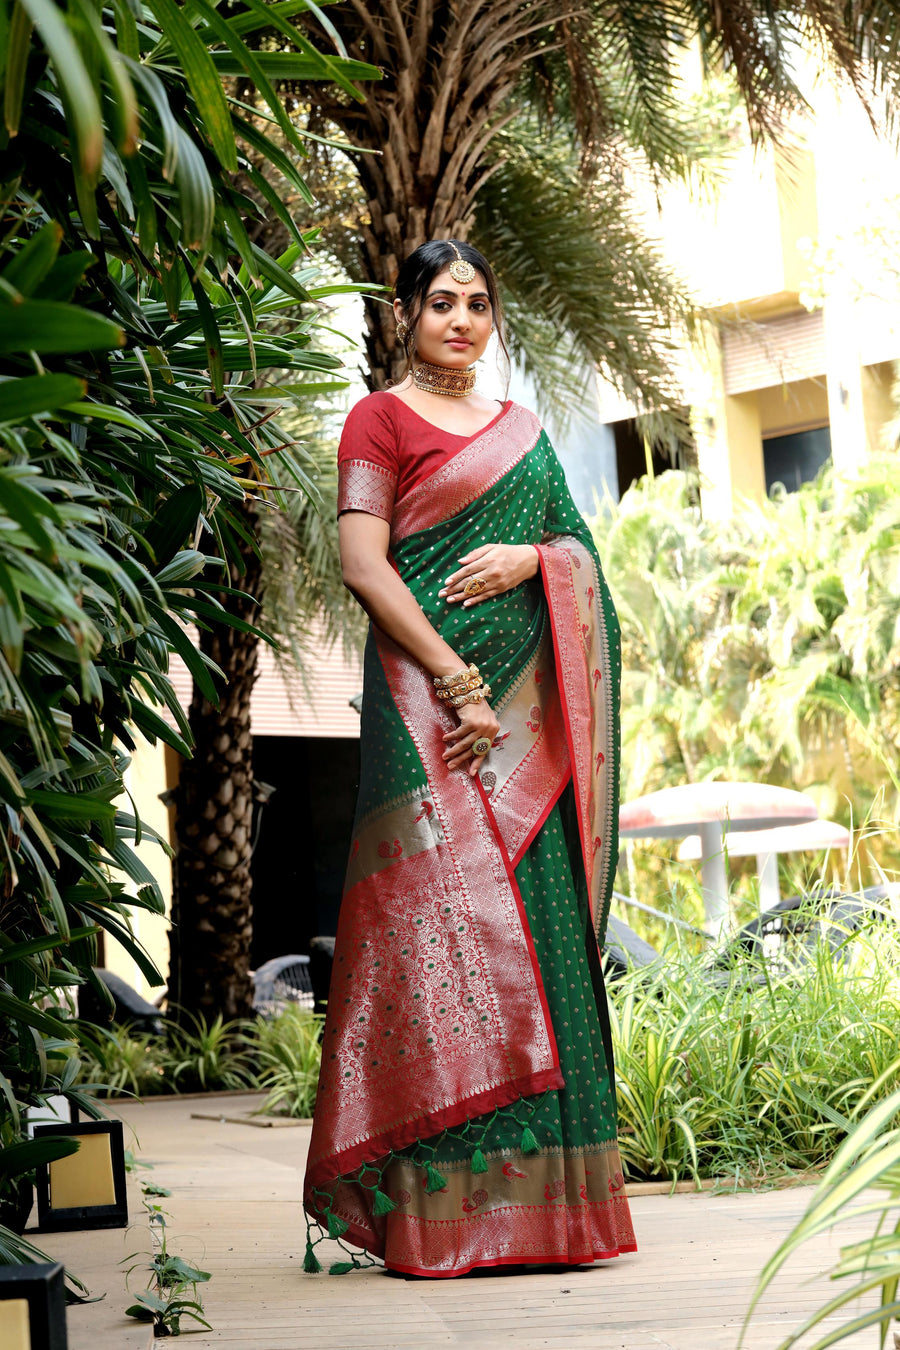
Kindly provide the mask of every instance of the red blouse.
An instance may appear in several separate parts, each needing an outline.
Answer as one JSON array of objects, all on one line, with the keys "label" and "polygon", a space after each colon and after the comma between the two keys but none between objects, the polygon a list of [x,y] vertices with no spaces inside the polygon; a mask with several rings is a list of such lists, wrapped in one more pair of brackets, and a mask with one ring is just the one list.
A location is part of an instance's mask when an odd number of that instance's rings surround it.
[{"label": "red blouse", "polygon": [[338,453],[339,479],[338,514],[350,510],[360,510],[391,521],[395,501],[400,499],[504,416],[512,404],[505,401],[495,418],[472,436],[448,432],[430,423],[398,397],[386,391],[376,391],[355,404],[345,421]]}]

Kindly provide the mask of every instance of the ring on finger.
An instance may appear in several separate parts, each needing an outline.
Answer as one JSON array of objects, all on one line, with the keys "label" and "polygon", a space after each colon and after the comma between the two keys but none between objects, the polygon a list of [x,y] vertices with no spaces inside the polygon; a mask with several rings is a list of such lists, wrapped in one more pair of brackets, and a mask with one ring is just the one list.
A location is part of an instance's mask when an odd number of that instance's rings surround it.
[{"label": "ring on finger", "polygon": [[491,748],[491,742],[489,738],[485,737],[480,737],[472,744],[472,752],[475,757],[483,757],[488,753]]},{"label": "ring on finger", "polygon": [[482,593],[487,587],[487,581],[481,577],[471,577],[466,583],[463,589],[463,595],[467,597],[475,596]]}]

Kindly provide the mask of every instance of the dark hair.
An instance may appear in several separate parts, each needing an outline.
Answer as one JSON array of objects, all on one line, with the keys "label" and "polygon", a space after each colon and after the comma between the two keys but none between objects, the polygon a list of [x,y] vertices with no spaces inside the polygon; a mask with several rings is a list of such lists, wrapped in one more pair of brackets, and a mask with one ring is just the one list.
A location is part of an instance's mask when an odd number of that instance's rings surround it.
[{"label": "dark hair", "polygon": [[415,332],[431,282],[457,258],[456,249],[463,260],[475,267],[484,277],[499,344],[508,363],[509,355],[503,331],[502,314],[496,278],[488,262],[478,249],[464,241],[435,239],[419,245],[400,266],[395,285],[395,295],[402,305],[409,333],[402,345],[409,363],[415,344]]}]

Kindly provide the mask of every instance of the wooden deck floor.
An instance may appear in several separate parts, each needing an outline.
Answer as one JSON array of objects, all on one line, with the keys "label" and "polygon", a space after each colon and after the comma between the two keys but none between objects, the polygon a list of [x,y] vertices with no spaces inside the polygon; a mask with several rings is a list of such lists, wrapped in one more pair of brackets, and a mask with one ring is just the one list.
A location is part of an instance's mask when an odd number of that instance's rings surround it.
[{"label": "wooden deck floor", "polygon": [[[191,1119],[192,1110],[210,1111],[210,1102],[168,1100],[126,1107],[121,1115],[136,1132],[136,1152],[156,1167],[152,1178],[172,1189],[170,1230],[172,1249],[213,1273],[203,1297],[214,1332],[193,1334],[187,1344],[200,1350],[215,1346],[244,1350],[426,1350],[446,1346],[478,1350],[499,1347],[611,1350],[736,1350],[738,1333],[756,1276],[770,1253],[803,1211],[811,1193],[806,1188],[734,1195],[636,1195],[632,1202],[640,1251],[607,1264],[553,1274],[486,1274],[453,1280],[411,1280],[377,1269],[340,1277],[303,1275],[304,1227],[298,1198],[308,1135],[306,1127],[263,1129],[217,1120]],[[104,1302],[69,1310],[70,1350],[147,1350],[153,1343],[146,1330],[121,1316],[128,1300],[115,1261],[147,1244],[139,1228],[125,1233],[53,1235],[39,1240],[90,1282],[95,1293],[108,1292]],[[840,1243],[871,1230],[864,1222],[808,1245],[766,1298],[745,1341],[747,1350],[775,1350],[783,1337],[830,1294],[827,1283],[816,1277],[832,1263]],[[217,1099],[212,1109],[232,1117],[248,1110],[247,1099]],[[877,1334],[870,1330],[841,1343],[849,1350],[876,1350]]]}]

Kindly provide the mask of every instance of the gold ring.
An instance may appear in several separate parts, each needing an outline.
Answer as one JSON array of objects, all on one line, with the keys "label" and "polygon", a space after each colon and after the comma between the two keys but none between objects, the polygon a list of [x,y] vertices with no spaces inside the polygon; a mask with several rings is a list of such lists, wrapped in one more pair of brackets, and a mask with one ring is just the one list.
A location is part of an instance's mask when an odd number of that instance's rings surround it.
[{"label": "gold ring", "polygon": [[486,737],[481,737],[474,742],[472,748],[473,755],[477,757],[483,757],[491,750],[491,741]]},{"label": "gold ring", "polygon": [[464,596],[469,597],[476,596],[485,590],[487,586],[486,580],[480,577],[472,577],[466,583],[463,589]]}]

